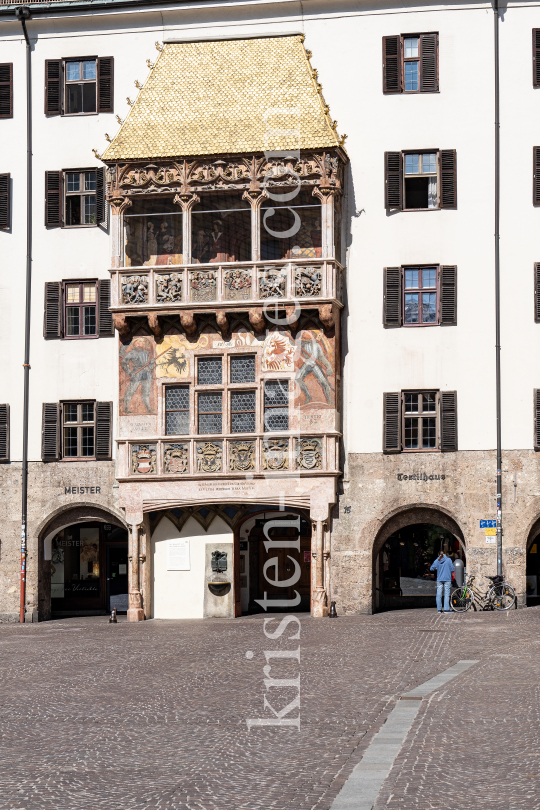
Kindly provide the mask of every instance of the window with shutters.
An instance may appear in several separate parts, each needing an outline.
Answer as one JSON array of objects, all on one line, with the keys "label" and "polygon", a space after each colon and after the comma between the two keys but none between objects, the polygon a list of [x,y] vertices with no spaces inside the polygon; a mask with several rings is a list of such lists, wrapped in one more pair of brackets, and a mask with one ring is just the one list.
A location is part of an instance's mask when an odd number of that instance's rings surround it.
[{"label": "window with shutters", "polygon": [[12,63],[0,63],[0,118],[13,118],[13,67]]},{"label": "window with shutters", "polygon": [[107,221],[107,213],[105,172],[104,167],[90,169],[70,169],[59,171],[46,171],[45,176],[45,225],[49,228],[60,227],[67,228],[94,227]]},{"label": "window with shutters", "polygon": [[114,332],[110,304],[110,279],[104,280],[68,280],[61,282],[46,282],[45,289],[44,338],[80,339],[112,336]]},{"label": "window with shutters", "polygon": [[86,459],[95,457],[95,402],[62,402],[62,456],[66,459]]},{"label": "window with shutters", "polygon": [[0,463],[5,463],[9,462],[9,421],[10,409],[9,404],[0,404]]},{"label": "window with shutters", "polygon": [[458,450],[457,435],[457,391],[419,390],[404,390],[400,392],[385,393],[383,400],[384,415],[383,428],[383,453],[420,452],[454,452]]},{"label": "window with shutters", "polygon": [[438,33],[415,33],[383,37],[383,90],[384,94],[400,93],[439,92],[438,43]]},{"label": "window with shutters", "polygon": [[417,265],[413,266],[391,267],[385,268],[384,277],[384,293],[383,322],[385,327],[445,326],[457,324],[457,266]]},{"label": "window with shutters", "polygon": [[385,207],[389,210],[399,210],[414,211],[457,208],[457,156],[455,150],[441,150],[432,149],[385,153]]},{"label": "window with shutters", "polygon": [[54,115],[77,116],[108,112],[113,112],[113,57],[90,57],[47,60],[45,66],[45,115]]},{"label": "window with shutters", "polygon": [[9,173],[0,173],[0,229],[9,229],[11,222],[11,179]]}]

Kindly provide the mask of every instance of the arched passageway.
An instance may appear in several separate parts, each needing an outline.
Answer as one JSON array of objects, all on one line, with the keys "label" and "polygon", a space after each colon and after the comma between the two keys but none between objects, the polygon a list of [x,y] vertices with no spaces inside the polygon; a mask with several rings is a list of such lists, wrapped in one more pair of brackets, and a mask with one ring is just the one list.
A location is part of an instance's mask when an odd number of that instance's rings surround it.
[{"label": "arched passageway", "polygon": [[452,518],[436,510],[422,508],[409,510],[393,517],[381,528],[374,547],[374,569],[373,573],[374,591],[374,607],[375,611],[435,607],[436,582],[435,577],[430,571],[430,566],[442,550],[454,560],[461,559],[466,566],[465,547],[461,530]]},{"label": "arched passageway", "polygon": [[533,606],[540,605],[540,518],[534,524],[530,531],[527,543],[526,566],[526,602],[527,606]]}]

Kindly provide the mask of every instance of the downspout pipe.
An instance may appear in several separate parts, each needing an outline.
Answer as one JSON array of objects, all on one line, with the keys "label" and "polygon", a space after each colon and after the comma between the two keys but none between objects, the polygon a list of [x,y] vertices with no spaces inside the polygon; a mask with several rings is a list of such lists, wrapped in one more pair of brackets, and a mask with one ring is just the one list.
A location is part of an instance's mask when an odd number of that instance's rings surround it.
[{"label": "downspout pipe", "polygon": [[30,19],[31,13],[29,7],[21,6],[16,9],[16,17],[21,23],[26,44],[26,85],[27,149],[27,174],[26,273],[25,318],[25,334],[23,375],[23,438],[22,461],[22,498],[21,521],[21,568],[20,591],[20,613],[19,622],[24,623],[25,619],[26,589],[27,532],[28,476],[28,441],[29,419],[30,346],[31,301],[32,261],[32,113],[31,74],[31,46],[26,26],[26,20]]},{"label": "downspout pipe", "polygon": [[496,540],[497,544],[497,575],[503,575],[502,554],[502,452],[501,429],[501,372],[500,297],[500,101],[499,78],[499,0],[494,0],[494,69],[495,109],[495,190],[495,204],[494,208],[495,218],[494,248],[495,252],[495,310],[496,332],[496,394],[497,488]]}]

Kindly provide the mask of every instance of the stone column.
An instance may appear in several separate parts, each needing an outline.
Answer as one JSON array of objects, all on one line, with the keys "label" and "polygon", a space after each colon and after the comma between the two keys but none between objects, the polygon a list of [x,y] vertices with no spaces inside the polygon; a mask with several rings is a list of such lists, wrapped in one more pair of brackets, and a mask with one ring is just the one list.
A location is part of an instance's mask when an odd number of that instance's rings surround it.
[{"label": "stone column", "polygon": [[251,189],[244,192],[242,198],[248,201],[251,206],[251,255],[252,261],[260,261],[261,257],[261,220],[260,211],[262,203],[269,197],[264,190],[255,189]]},{"label": "stone column", "polygon": [[182,189],[174,198],[173,202],[181,207],[183,214],[182,220],[183,232],[182,259],[184,264],[190,264],[192,261],[192,224],[191,211],[194,205],[200,201],[200,198],[189,189]]},{"label": "stone column", "polygon": [[314,558],[314,584],[312,596],[312,615],[315,617],[322,617],[328,615],[327,598],[324,582],[324,525],[322,520],[314,520],[313,522],[315,542],[312,541],[312,558]]},{"label": "stone column", "polygon": [[124,264],[124,240],[123,236],[124,230],[123,226],[124,212],[126,208],[131,207],[132,201],[130,197],[117,195],[109,199],[111,214],[111,225],[112,251],[111,266],[114,268],[121,268]]},{"label": "stone column", "polygon": [[134,523],[130,524],[129,541],[129,567],[128,578],[129,604],[127,616],[128,621],[141,621],[145,619],[143,607],[142,596],[140,588],[140,532],[143,528],[143,523]]},{"label": "stone column", "polygon": [[321,202],[321,250],[322,258],[335,258],[335,252],[334,215],[334,197],[335,191],[333,188],[323,187],[316,187],[313,191],[313,196],[316,196]]}]

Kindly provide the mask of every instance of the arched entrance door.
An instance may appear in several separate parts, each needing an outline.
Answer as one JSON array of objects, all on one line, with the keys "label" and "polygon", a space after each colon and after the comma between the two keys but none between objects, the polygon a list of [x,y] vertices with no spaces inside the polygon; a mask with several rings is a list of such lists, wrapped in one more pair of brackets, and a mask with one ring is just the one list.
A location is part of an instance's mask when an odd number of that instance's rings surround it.
[{"label": "arched entrance door", "polygon": [[462,533],[457,524],[450,517],[433,510],[419,509],[391,518],[380,532],[374,551],[374,609],[378,611],[387,610],[435,607],[436,579],[429,569],[441,550],[455,560],[461,560],[466,567],[466,556]]},{"label": "arched entrance door", "polygon": [[[274,511],[270,509],[247,516],[236,528],[235,547],[236,558],[235,597],[239,603],[236,608],[235,615],[263,612],[266,593],[266,612],[294,612],[311,611],[311,526],[308,515],[299,510]],[[300,602],[295,606],[296,594],[300,595]],[[276,544],[273,548],[268,542],[269,538]],[[290,584],[280,584],[290,580]],[[290,604],[278,604],[286,601]],[[299,577],[294,576],[298,570]]]},{"label": "arched entrance door", "polygon": [[540,520],[538,520],[531,529],[527,544],[526,569],[526,602],[527,606],[533,606],[540,605]]},{"label": "arched entrance door", "polygon": [[67,616],[104,614],[115,607],[119,613],[128,612],[128,531],[117,523],[117,518],[111,518],[111,522],[106,522],[98,513],[93,520],[92,510],[88,509],[77,521],[69,522],[70,514],[59,516],[49,525],[42,538],[42,560],[40,583],[40,608],[41,618],[58,618]]}]

